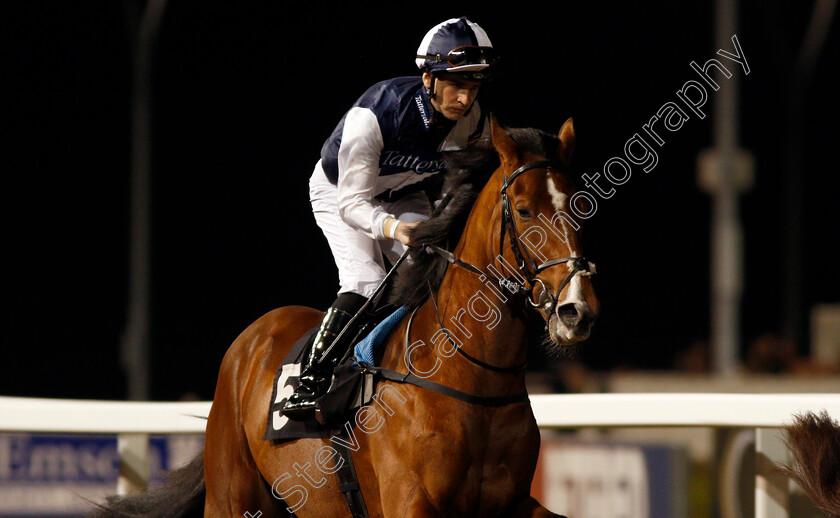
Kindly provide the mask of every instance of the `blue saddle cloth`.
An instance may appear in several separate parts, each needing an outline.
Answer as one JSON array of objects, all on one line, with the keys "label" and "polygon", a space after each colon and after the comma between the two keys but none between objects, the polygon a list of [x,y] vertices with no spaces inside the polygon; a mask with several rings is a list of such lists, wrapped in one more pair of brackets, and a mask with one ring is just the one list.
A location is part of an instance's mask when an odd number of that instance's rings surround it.
[{"label": "blue saddle cloth", "polygon": [[370,365],[374,365],[374,356],[376,351],[391,332],[408,313],[408,306],[401,306],[393,313],[382,321],[363,339],[355,345],[354,351],[356,362],[361,363],[366,363]]}]

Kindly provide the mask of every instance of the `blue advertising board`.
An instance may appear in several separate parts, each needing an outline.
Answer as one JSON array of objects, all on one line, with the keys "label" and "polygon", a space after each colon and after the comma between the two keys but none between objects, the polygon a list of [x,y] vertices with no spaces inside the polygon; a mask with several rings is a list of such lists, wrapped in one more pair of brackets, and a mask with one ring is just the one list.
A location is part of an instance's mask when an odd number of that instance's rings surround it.
[{"label": "blue advertising board", "polygon": [[[93,502],[102,503],[106,496],[115,494],[119,469],[116,436],[60,435],[9,433],[0,435],[0,517],[37,517],[42,518],[83,516],[92,510]],[[151,436],[149,453],[150,473],[150,485],[162,483],[165,470],[183,465],[202,449],[203,436],[198,435]]]}]

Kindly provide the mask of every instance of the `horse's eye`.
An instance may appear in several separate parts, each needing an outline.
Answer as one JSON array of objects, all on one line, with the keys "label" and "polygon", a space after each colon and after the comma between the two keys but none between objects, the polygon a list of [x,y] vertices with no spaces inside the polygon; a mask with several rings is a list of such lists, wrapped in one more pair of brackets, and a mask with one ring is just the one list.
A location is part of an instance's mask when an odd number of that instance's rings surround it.
[{"label": "horse's eye", "polygon": [[532,216],[531,212],[528,209],[524,208],[518,208],[516,209],[518,214],[521,218],[531,218]]}]

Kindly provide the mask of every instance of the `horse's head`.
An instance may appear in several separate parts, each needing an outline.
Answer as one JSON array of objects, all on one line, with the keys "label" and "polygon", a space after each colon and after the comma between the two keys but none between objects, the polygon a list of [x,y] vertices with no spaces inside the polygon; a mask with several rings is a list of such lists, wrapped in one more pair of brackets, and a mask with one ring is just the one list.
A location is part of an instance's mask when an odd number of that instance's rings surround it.
[{"label": "horse's head", "polygon": [[581,220],[570,205],[576,191],[569,173],[569,162],[575,143],[573,123],[569,118],[556,137],[538,130],[504,129],[495,120],[491,122],[493,145],[498,152],[501,164],[488,185],[500,187],[495,196],[501,195],[501,202],[493,213],[500,231],[498,247],[502,249],[502,256],[518,274],[512,276],[525,283],[521,291],[528,297],[528,304],[539,312],[546,321],[550,338],[554,345],[567,345],[586,340],[600,308],[590,277],[594,272],[594,265],[583,258],[581,243]]}]

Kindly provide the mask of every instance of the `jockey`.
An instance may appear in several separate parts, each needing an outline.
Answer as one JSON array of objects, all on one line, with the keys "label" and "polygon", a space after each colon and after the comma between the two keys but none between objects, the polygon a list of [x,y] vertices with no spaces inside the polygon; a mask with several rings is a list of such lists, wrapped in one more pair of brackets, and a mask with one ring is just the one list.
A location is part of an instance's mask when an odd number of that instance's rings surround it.
[{"label": "jockey", "polygon": [[441,152],[463,148],[489,133],[489,123],[476,98],[480,85],[488,77],[495,59],[495,52],[485,30],[464,17],[445,21],[432,28],[424,37],[417,51],[416,63],[423,75],[386,80],[370,87],[346,113],[322,147],[321,156],[310,179],[310,199],[316,221],[326,237],[338,268],[340,287],[337,298],[327,311],[318,331],[311,340],[297,390],[284,405],[283,414],[296,421],[313,417],[317,401],[329,386],[332,370],[345,353],[349,342],[343,337],[326,358],[323,354],[352,317],[372,295],[386,275],[383,254],[393,265],[409,244],[408,231],[431,215],[432,205],[424,191],[425,181],[445,171]]}]

